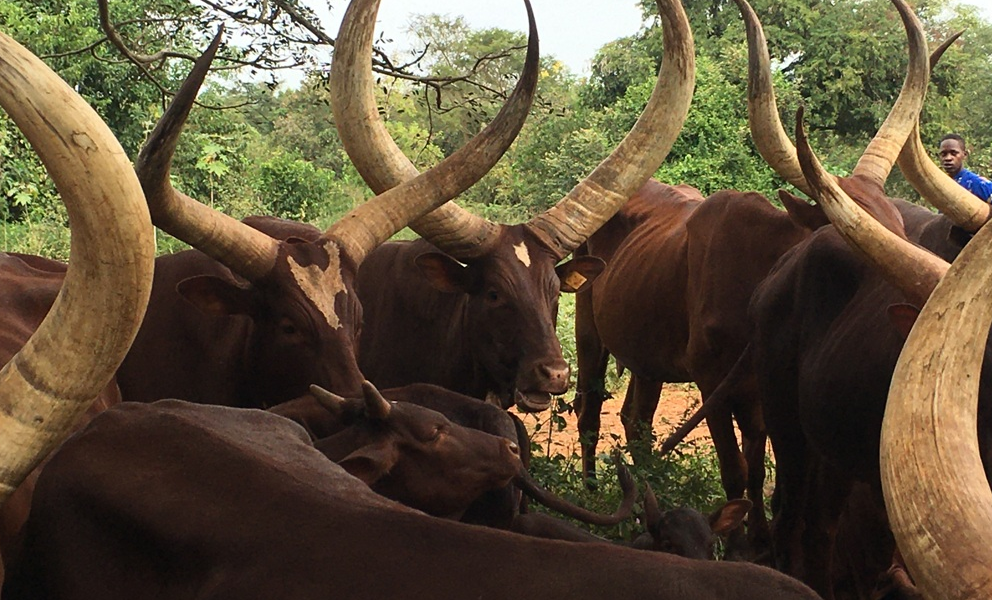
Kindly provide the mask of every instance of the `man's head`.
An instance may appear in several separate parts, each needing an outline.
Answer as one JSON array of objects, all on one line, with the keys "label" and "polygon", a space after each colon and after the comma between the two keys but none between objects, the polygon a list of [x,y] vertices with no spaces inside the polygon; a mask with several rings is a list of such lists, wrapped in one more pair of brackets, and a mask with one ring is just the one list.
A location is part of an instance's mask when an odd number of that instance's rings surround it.
[{"label": "man's head", "polygon": [[959,173],[963,166],[964,161],[968,154],[964,138],[960,135],[955,133],[951,133],[946,135],[941,139],[938,153],[943,170],[953,178]]}]

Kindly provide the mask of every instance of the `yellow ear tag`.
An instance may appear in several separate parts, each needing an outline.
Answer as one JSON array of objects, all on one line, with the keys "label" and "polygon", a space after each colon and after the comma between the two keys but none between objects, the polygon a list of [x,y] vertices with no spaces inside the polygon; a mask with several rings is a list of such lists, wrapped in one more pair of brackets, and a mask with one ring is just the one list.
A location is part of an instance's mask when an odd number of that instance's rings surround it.
[{"label": "yellow ear tag", "polygon": [[566,285],[574,289],[579,289],[588,279],[580,273],[576,271],[571,271],[565,280]]}]

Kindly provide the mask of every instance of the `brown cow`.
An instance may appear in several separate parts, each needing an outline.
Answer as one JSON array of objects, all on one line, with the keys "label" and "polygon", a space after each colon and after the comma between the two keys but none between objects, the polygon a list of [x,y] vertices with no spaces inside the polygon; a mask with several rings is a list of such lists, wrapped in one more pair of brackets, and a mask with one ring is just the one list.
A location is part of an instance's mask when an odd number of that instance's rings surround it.
[{"label": "brown cow", "polygon": [[[687,19],[677,0],[658,1],[664,31],[665,51],[654,94],[634,128],[608,158],[552,208],[521,225],[496,224],[474,216],[451,203],[410,224],[424,239],[384,244],[369,256],[358,273],[357,288],[365,310],[359,364],[364,375],[383,388],[425,381],[509,407],[515,403],[523,410],[543,410],[549,406],[552,395],[566,392],[570,373],[555,332],[559,294],[585,289],[602,268],[602,261],[588,256],[557,264],[616,212],[662,162],[680,130],[690,102],[694,77],[694,49]],[[370,85],[343,85],[332,79],[333,105],[341,139],[357,168],[374,191],[384,191],[416,175],[416,169],[398,150],[379,119]],[[336,47],[335,64],[350,65],[371,80],[368,61],[353,63]]]},{"label": "brown cow", "polygon": [[[169,180],[170,163],[179,135],[220,38],[201,59],[142,149],[136,166],[156,225],[197,249],[159,258],[148,316],[117,376],[124,400],[149,401],[171,396],[192,401],[256,407],[269,406],[304,394],[311,382],[344,394],[360,394],[362,379],[355,355],[363,312],[353,283],[358,267],[369,252],[415,218],[469,187],[493,165],[520,129],[533,97],[539,64],[536,29],[532,18],[525,69],[512,96],[494,121],[471,142],[420,178],[383,194],[355,209],[313,240],[279,240],[222,214],[173,189]],[[370,35],[375,20],[356,23],[354,16],[346,18],[337,47],[346,53],[367,26]],[[368,61],[371,49],[358,53]]]},{"label": "brown cow", "polygon": [[9,600],[174,598],[207,597],[221,598],[368,599],[504,598],[509,597],[639,600],[703,598],[781,600],[816,599],[816,595],[800,583],[770,569],[749,564],[701,561],[598,544],[581,544],[537,539],[430,517],[379,496],[314,449],[301,427],[268,412],[167,401],[150,404],[125,403],[102,414],[60,449],[41,476],[28,527],[28,556],[21,569],[9,576],[2,593]]},{"label": "brown cow", "polygon": [[[317,449],[382,495],[432,515],[510,529],[518,515],[519,490],[552,509],[579,520],[600,525],[615,525],[630,516],[637,493],[631,475],[621,464],[617,469],[624,498],[616,511],[609,515],[590,512],[544,489],[528,475],[515,439],[516,431],[509,417],[499,408],[430,384],[414,384],[380,393],[369,381],[364,384],[364,398],[345,399],[313,385],[309,395],[276,406],[269,410],[303,425]],[[496,435],[484,430],[497,429]],[[466,511],[473,510],[466,520]]]},{"label": "brown cow", "polygon": [[0,34],[0,104],[29,140],[50,174],[68,211],[72,232],[71,262],[67,269],[60,263],[37,257],[19,257],[0,253],[0,361],[4,366],[0,374],[0,454],[3,466],[0,490],[0,577],[13,562],[36,479],[47,454],[76,426],[80,425],[101,408],[118,400],[116,385],[109,383],[142,320],[151,285],[154,251],[153,231],[141,191],[123,149],[96,113],[44,63],[4,34]]},{"label": "brown cow", "polygon": [[[591,236],[581,251],[604,259],[608,266],[589,291],[577,295],[575,332],[579,374],[575,400],[583,451],[583,468],[587,477],[594,474],[601,407],[606,397],[605,374],[610,353],[632,375],[621,413],[628,443],[642,439],[654,418],[663,382],[695,381],[705,401],[719,387],[735,364],[748,339],[747,306],[751,293],[781,255],[827,220],[816,208],[786,198],[788,212],[779,210],[759,194],[723,190],[705,199],[693,188],[650,181],[604,227]],[[707,420],[720,462],[724,488],[729,499],[743,498],[746,485],[752,500],[760,506],[765,438],[752,385],[738,385]],[[745,470],[731,416],[732,408],[743,434],[747,458]],[[758,533],[763,527],[763,510],[752,511],[752,531]]]}]

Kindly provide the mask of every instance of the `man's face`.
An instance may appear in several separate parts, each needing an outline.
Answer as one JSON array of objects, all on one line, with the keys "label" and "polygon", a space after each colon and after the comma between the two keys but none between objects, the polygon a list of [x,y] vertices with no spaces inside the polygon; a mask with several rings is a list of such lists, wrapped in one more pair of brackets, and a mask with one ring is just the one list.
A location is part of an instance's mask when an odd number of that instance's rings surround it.
[{"label": "man's face", "polygon": [[961,169],[967,153],[962,143],[955,139],[948,139],[941,142],[939,149],[939,155],[941,166],[946,173],[952,177],[956,176]]}]

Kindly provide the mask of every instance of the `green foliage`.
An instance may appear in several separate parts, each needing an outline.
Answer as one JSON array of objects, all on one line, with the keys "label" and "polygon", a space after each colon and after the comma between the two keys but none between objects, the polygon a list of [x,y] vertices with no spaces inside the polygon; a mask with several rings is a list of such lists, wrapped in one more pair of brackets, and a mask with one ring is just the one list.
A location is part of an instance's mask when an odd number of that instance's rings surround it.
[{"label": "green foliage", "polygon": [[283,151],[278,151],[268,160],[263,163],[259,170],[259,190],[271,214],[284,218],[310,222],[316,214],[334,218],[339,217],[352,208],[350,200],[344,199],[339,191],[339,185],[333,172],[315,167],[310,163]]},{"label": "green foliage", "polygon": [[[707,513],[723,504],[725,497],[720,481],[718,461],[713,447],[703,442],[686,442],[665,456],[645,452],[643,448],[630,447],[623,444],[619,436],[613,436],[612,442],[605,449],[601,442],[597,459],[597,485],[591,490],[581,475],[581,458],[576,454],[567,455],[551,450],[551,442],[564,431],[566,424],[563,415],[573,409],[566,402],[559,400],[548,417],[535,426],[536,431],[531,441],[532,455],[530,471],[535,479],[564,498],[595,511],[607,513],[614,511],[622,498],[612,455],[617,451],[637,483],[639,493],[643,494],[646,485],[650,485],[662,510],[680,507],[692,507]],[[645,530],[636,520],[628,520],[616,526],[600,527],[579,525],[611,540],[629,541]],[[547,510],[540,506],[534,506],[535,511]],[[631,463],[630,456],[637,456],[636,463]]]}]

